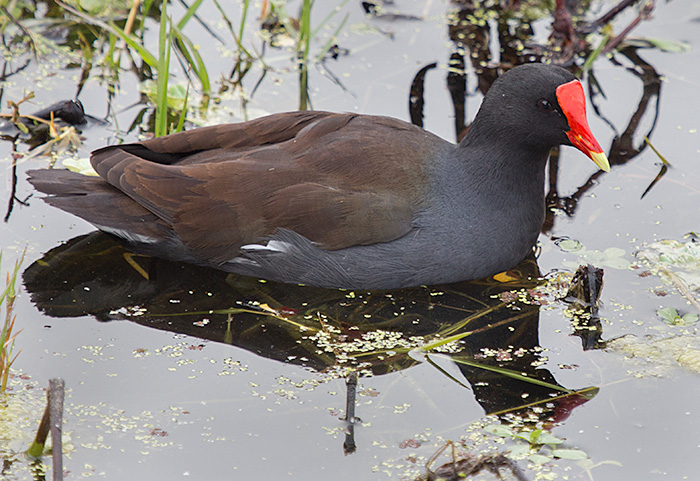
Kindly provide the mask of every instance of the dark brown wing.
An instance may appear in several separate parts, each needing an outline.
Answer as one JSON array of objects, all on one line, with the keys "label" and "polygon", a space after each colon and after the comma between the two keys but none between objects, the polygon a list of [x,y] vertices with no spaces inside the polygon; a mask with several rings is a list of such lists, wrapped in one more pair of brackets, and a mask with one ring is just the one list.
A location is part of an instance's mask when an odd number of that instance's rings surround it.
[{"label": "dark brown wing", "polygon": [[389,118],[319,112],[297,112],[276,115],[245,123],[204,128],[140,143],[102,149],[94,152],[92,164],[103,178],[170,225],[181,241],[199,257],[219,262],[230,260],[244,244],[260,241],[278,228],[289,228],[328,249],[390,241],[407,233],[426,193],[426,169],[429,152],[436,153],[449,144],[415,126]]}]

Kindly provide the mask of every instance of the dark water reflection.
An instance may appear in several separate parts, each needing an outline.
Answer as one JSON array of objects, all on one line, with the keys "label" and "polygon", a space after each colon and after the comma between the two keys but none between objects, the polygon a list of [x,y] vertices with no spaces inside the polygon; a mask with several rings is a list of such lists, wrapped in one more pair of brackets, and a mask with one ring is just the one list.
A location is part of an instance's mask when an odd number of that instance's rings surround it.
[{"label": "dark water reflection", "polygon": [[[588,400],[595,392],[589,388],[584,395],[573,392],[571,387],[563,387],[542,363],[538,336],[541,299],[532,291],[539,283],[537,265],[533,259],[526,260],[510,273],[508,282],[490,280],[391,291],[355,292],[279,284],[154,258],[133,255],[105,233],[96,232],[73,240],[52,250],[25,270],[23,280],[32,300],[44,314],[54,317],[76,317],[89,315],[101,322],[126,320],[146,326],[236,346],[270,359],[310,367],[317,371],[325,371],[345,362],[345,368],[368,370],[375,375],[399,371],[416,364],[409,350],[379,341],[357,353],[319,349],[317,334],[321,330],[331,337],[330,344],[339,347],[363,339],[378,331],[398,333],[403,341],[420,336],[427,341],[467,333],[454,353],[445,355],[456,360],[463,379],[452,379],[466,388],[471,387],[477,400],[487,414],[517,414],[529,420],[550,423],[564,421],[574,407]],[[499,373],[498,368],[519,374],[520,379]],[[524,377],[541,382],[535,385]]]}]

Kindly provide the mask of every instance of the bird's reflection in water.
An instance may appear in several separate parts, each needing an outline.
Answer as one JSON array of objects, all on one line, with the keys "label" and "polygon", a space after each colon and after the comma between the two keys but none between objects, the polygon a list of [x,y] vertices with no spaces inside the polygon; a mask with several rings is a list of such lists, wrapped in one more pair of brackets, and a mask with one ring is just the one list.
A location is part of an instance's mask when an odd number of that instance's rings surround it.
[{"label": "bird's reflection in water", "polygon": [[[52,250],[25,270],[23,278],[34,304],[49,317],[91,316],[99,321],[126,320],[147,326],[236,346],[273,360],[307,366],[319,372],[349,372],[354,367],[379,375],[408,368],[423,359],[436,366],[436,372],[469,389],[487,414],[519,415],[531,421],[554,422],[566,420],[572,409],[595,395],[595,387],[577,391],[560,386],[551,372],[542,365],[538,334],[540,303],[534,288],[540,283],[535,259],[527,259],[505,277],[440,286],[373,292],[333,290],[266,282],[204,268],[133,255],[106,234],[96,232],[73,240]],[[427,355],[415,350],[420,344],[436,345],[450,336],[459,336],[454,349]],[[455,377],[439,366],[455,361],[463,378]]]}]

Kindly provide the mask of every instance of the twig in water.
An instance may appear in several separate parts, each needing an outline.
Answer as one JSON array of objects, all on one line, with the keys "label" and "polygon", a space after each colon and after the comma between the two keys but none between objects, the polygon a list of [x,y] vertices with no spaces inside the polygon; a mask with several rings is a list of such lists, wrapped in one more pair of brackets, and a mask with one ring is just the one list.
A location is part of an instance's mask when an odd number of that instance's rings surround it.
[{"label": "twig in water", "polygon": [[63,411],[65,388],[65,384],[63,379],[57,378],[49,380],[49,389],[47,393],[47,404],[34,441],[28,450],[28,454],[33,457],[37,458],[42,455],[48,434],[50,431],[52,442],[52,454],[53,476],[53,481],[63,481],[62,431]]},{"label": "twig in water", "polygon": [[671,271],[663,268],[662,272],[669,277],[673,284],[679,291],[683,297],[685,297],[700,313],[700,303],[696,300],[691,292],[686,285],[684,281]]},{"label": "twig in water", "polygon": [[357,371],[349,372],[346,382],[347,387],[346,404],[346,420],[348,424],[344,444],[343,446],[345,455],[351,454],[356,451],[356,446],[354,438],[355,409],[358,375]]},{"label": "twig in water", "polygon": [[53,475],[53,481],[63,481],[63,475],[62,433],[63,409],[65,390],[65,384],[63,379],[57,378],[49,380],[49,402],[51,422],[52,455]]}]

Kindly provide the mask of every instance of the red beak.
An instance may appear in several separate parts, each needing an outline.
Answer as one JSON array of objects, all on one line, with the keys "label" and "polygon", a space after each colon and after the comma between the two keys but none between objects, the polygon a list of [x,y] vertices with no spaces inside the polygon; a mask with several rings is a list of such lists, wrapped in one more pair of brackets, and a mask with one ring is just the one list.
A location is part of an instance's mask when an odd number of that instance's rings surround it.
[{"label": "red beak", "polygon": [[610,172],[610,166],[607,157],[593,135],[587,123],[585,101],[585,97],[583,87],[579,80],[573,80],[556,88],[556,97],[561,108],[569,123],[570,129],[566,134],[573,145],[589,157],[601,169],[606,172]]}]

